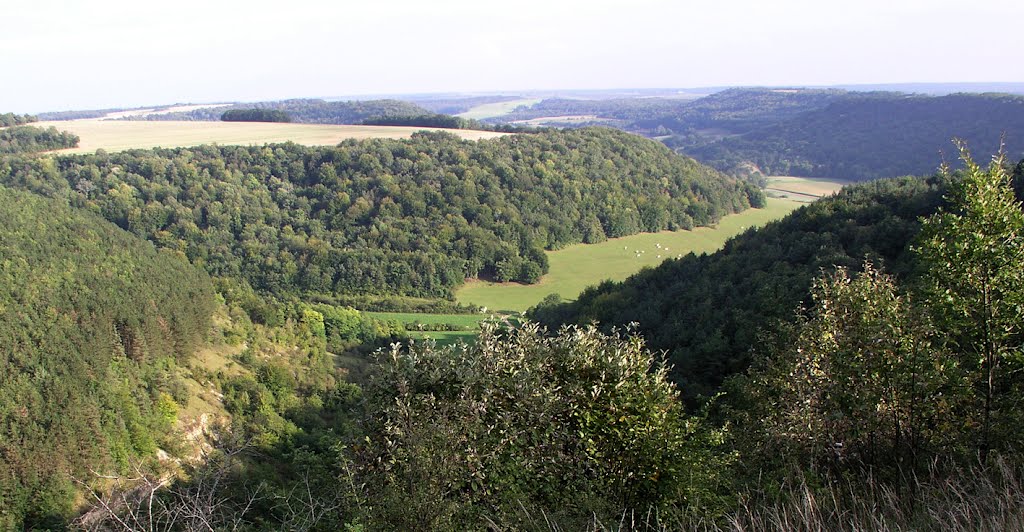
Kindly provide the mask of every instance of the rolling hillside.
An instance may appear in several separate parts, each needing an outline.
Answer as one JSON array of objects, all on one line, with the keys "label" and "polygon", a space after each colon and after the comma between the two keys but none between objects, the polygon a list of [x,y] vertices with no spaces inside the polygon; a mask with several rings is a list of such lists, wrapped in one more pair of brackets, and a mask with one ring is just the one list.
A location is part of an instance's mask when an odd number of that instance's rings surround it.
[{"label": "rolling hillside", "polygon": [[259,290],[276,293],[319,294],[396,294],[447,298],[464,279],[480,277],[535,283],[548,268],[544,250],[648,231],[684,229],[711,224],[726,214],[763,204],[762,192],[673,153],[656,142],[612,130],[596,129],[503,137],[489,141],[471,142],[443,133],[421,133],[408,140],[348,141],[336,148],[308,148],[293,144],[256,147],[206,147],[8,160],[0,164],[0,183],[66,199],[166,248],[179,251],[214,275],[242,278]]},{"label": "rolling hillside", "polygon": [[167,443],[178,407],[189,400],[175,377],[175,366],[190,357],[209,329],[214,300],[210,279],[176,253],[161,251],[95,215],[69,207],[62,202],[0,187],[0,346],[0,507],[0,528],[11,529],[54,526],[72,514],[79,489],[68,475],[91,482],[96,478],[89,472],[128,473],[133,462],[148,456]]}]

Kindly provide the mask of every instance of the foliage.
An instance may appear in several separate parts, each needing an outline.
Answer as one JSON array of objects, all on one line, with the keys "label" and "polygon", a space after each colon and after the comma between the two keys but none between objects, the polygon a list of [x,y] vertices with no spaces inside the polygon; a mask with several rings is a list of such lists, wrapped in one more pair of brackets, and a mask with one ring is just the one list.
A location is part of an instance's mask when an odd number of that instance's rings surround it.
[{"label": "foliage", "polygon": [[482,142],[464,141],[445,133],[419,133],[409,140],[346,141],[336,148],[316,148],[287,144],[261,147],[217,146],[59,157],[52,160],[21,158],[0,161],[0,182],[69,201],[73,205],[93,211],[164,248],[179,251],[214,275],[244,279],[259,291],[281,294],[449,296],[466,278],[488,276],[503,280],[534,281],[549,268],[544,250],[586,240],[710,224],[729,213],[741,211],[762,198],[760,191],[678,156],[654,142],[611,130],[587,130],[506,137]]},{"label": "foliage", "polygon": [[855,278],[842,268],[817,280],[812,288],[813,308],[800,313],[795,323],[782,325],[770,334],[772,340],[758,350],[764,355],[748,377],[733,387],[746,394],[742,416],[753,417],[740,433],[742,443],[754,444],[746,459],[783,468],[799,463],[804,470],[823,470],[901,468],[910,472],[933,456],[953,457],[964,426],[956,416],[962,391],[956,360],[941,347],[936,330],[910,297],[899,294],[894,277],[880,273],[869,262]]},{"label": "foliage", "polygon": [[920,228],[919,217],[934,213],[942,201],[945,179],[900,178],[860,184],[806,206],[783,219],[735,237],[713,254],[670,259],[656,268],[641,272],[620,283],[607,282],[584,291],[575,302],[534,310],[530,315],[547,325],[599,322],[605,327],[623,326],[634,321],[653,348],[669,350],[668,360],[674,365],[673,377],[691,400],[713,394],[727,376],[743,372],[751,362],[750,347],[757,344],[759,331],[793,318],[793,309],[808,298],[814,277],[839,265],[855,271],[869,258],[898,276],[908,276],[914,268],[908,245]]},{"label": "foliage", "polygon": [[231,109],[224,112],[221,116],[221,121],[256,122],[272,122],[287,123],[292,121],[291,118],[285,111],[272,109]]},{"label": "foliage", "polygon": [[1021,269],[1024,259],[1024,213],[1011,185],[1004,154],[1000,153],[986,169],[974,162],[962,141],[958,146],[966,169],[948,195],[949,209],[943,209],[926,219],[916,248],[927,268],[926,285],[931,304],[946,334],[949,348],[957,352],[959,362],[974,390],[973,417],[978,435],[978,447],[983,454],[994,448],[1018,447],[1022,420],[1018,406],[1023,391],[1019,376],[1024,367],[1024,274]]},{"label": "foliage", "polygon": [[48,526],[69,514],[76,490],[67,474],[89,479],[91,471],[124,471],[135,458],[150,456],[169,433],[174,406],[167,400],[174,394],[177,365],[190,356],[209,328],[214,296],[208,277],[171,252],[161,251],[89,213],[74,210],[57,202],[0,187],[0,346],[0,505],[0,529]]},{"label": "foliage", "polygon": [[80,139],[77,135],[64,131],[58,131],[55,127],[43,128],[32,126],[17,126],[0,130],[0,154],[29,153],[77,147]]},{"label": "foliage", "polygon": [[21,116],[10,112],[6,113],[0,114],[0,127],[4,127],[19,126],[38,121],[38,117],[26,114]]},{"label": "foliage", "polygon": [[513,520],[520,507],[554,509],[565,518],[586,522],[594,512],[609,516],[623,508],[665,507],[669,502],[706,502],[717,495],[726,458],[713,450],[721,435],[683,413],[675,387],[666,380],[666,372],[637,336],[604,335],[591,328],[567,328],[550,337],[534,325],[527,324],[511,330],[485,325],[477,345],[436,349],[428,344],[384,353],[367,391],[367,443],[358,460],[372,506],[370,521],[383,528],[412,529],[463,528],[481,526],[483,519]]}]

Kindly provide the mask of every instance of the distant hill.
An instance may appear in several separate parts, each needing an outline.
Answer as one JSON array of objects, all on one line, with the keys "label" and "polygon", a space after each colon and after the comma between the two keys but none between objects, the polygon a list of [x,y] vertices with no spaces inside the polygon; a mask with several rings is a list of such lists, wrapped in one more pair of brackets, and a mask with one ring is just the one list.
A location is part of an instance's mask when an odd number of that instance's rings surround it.
[{"label": "distant hill", "polygon": [[416,116],[430,114],[428,110],[412,103],[396,100],[336,101],[328,101],[316,99],[294,99],[290,100],[235,104],[228,106],[202,108],[184,112],[163,113],[128,117],[127,120],[190,120],[213,121],[220,120],[224,112],[258,110],[279,111],[287,114],[294,123],[330,124],[344,125],[360,123],[368,118],[384,118],[404,116]]},{"label": "distant hill", "polygon": [[[663,97],[602,99],[597,100],[561,99],[546,99],[532,106],[488,121],[502,123],[550,118],[553,125],[571,126],[575,124],[599,123],[633,132],[650,135],[684,134],[703,129],[722,129],[724,134],[740,134],[758,126],[776,122],[808,110],[821,108],[848,95],[846,91],[831,89],[793,89],[737,88],[723,91],[697,99],[667,98]],[[588,120],[558,120],[557,117],[592,117]]]},{"label": "distant hill", "polygon": [[[819,109],[810,110],[740,134],[705,143],[699,139],[675,139],[669,143],[690,155],[723,171],[741,173],[752,164],[766,175],[792,175],[814,177],[839,177],[847,179],[869,179],[888,176],[929,174],[935,171],[940,152],[952,153],[951,138],[960,138],[976,149],[992,152],[999,148],[1000,138],[1005,135],[1007,155],[1015,160],[1024,155],[1024,97],[1002,94],[956,94],[947,96],[875,95],[868,97],[850,94]],[[946,157],[954,163],[956,157]]]},{"label": "distant hill", "polygon": [[93,473],[131,473],[131,461],[154,454],[172,427],[177,406],[187,400],[187,392],[178,385],[175,365],[189,357],[208,331],[214,302],[212,285],[206,274],[188,264],[178,253],[162,251],[93,214],[68,207],[65,201],[44,198],[0,186],[0,451],[0,529],[48,529],[70,516],[79,486],[72,484],[69,474],[85,481],[95,481]]}]

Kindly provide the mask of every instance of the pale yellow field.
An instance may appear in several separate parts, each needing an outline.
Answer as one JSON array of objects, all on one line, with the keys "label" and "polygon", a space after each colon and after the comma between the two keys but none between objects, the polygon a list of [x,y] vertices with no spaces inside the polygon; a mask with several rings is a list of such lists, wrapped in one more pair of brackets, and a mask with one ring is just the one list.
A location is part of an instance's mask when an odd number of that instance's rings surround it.
[{"label": "pale yellow field", "polygon": [[777,197],[787,198],[803,202],[810,202],[838,192],[844,186],[851,183],[851,181],[833,178],[812,178],[788,176],[773,176],[767,178],[767,184],[766,191]]},{"label": "pale yellow field", "polygon": [[482,120],[483,119],[506,115],[510,113],[516,108],[523,105],[530,106],[540,102],[542,99],[521,99],[517,100],[485,104],[474,107],[463,113],[456,115],[462,118]]},{"label": "pale yellow field", "polygon": [[[74,149],[60,150],[54,153],[89,153],[101,149],[112,152],[135,148],[174,147],[185,147],[216,143],[222,145],[258,145],[291,141],[302,145],[335,145],[346,139],[389,138],[408,138],[414,132],[432,128],[382,126],[295,124],[232,122],[75,120],[67,121],[41,122],[33,125],[44,127],[51,126],[74,133],[80,137],[80,146]],[[463,130],[444,130],[470,140],[501,137],[505,133]]]}]

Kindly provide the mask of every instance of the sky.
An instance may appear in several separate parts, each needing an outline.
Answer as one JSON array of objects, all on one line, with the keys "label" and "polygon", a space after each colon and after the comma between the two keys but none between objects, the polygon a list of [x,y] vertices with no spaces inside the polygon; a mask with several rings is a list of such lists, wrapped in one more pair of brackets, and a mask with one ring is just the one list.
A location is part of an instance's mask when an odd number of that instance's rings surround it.
[{"label": "sky", "polygon": [[479,0],[244,1],[190,0],[8,0],[0,4],[0,112],[28,112],[353,95],[572,89],[677,88],[742,85],[787,86],[925,82],[1024,82],[1024,2],[1015,0],[519,0],[510,3]]}]

